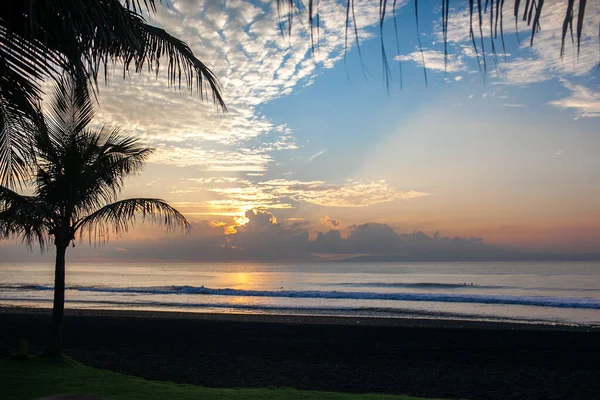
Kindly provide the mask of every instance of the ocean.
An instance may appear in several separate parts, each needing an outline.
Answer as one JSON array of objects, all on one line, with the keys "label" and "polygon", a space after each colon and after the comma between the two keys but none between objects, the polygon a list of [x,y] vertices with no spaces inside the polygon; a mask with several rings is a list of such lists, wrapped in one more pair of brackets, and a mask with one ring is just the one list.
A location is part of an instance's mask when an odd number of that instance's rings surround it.
[{"label": "ocean", "polygon": [[[426,263],[189,263],[119,263],[109,262],[87,263],[67,262],[66,308],[85,309],[177,311],[213,313],[287,314],[449,319],[600,326],[600,262],[486,262]],[[53,267],[52,263],[0,263],[0,306],[41,307],[50,308],[52,304]]]}]

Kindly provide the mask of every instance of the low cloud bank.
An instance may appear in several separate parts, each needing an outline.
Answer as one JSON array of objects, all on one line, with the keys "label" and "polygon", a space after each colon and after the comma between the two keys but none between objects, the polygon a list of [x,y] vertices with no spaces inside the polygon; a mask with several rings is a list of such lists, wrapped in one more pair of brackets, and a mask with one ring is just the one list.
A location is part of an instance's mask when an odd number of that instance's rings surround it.
[{"label": "low cloud bank", "polygon": [[[555,254],[512,251],[485,244],[483,239],[475,237],[443,237],[438,231],[430,235],[420,231],[408,233],[397,233],[389,225],[381,223],[370,223],[350,226],[344,230],[332,229],[318,232],[312,241],[309,236],[310,223],[304,220],[281,223],[272,212],[264,210],[250,210],[242,217],[236,217],[230,223],[212,220],[194,223],[192,233],[188,235],[178,235],[132,240],[114,238],[104,246],[90,247],[85,242],[69,249],[68,257],[74,259],[161,260],[204,261],[208,262],[243,261],[267,262],[339,260],[373,262],[386,261],[485,261],[600,259],[600,254]],[[40,259],[39,253],[27,253],[24,246],[5,243],[0,246],[3,261]],[[342,227],[341,221],[324,217],[319,221],[326,227]],[[42,259],[52,259],[47,253]]]}]

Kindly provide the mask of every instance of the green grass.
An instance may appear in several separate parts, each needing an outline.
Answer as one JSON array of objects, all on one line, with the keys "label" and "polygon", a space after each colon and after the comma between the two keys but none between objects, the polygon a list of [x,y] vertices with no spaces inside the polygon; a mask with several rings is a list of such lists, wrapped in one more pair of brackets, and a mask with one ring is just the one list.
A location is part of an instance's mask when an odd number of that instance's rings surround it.
[{"label": "green grass", "polygon": [[161,400],[178,399],[182,400],[201,399],[215,399],[306,400],[363,400],[418,400],[417,398],[404,396],[352,394],[306,391],[285,388],[247,389],[221,389],[146,380],[105,370],[90,368],[69,359],[56,359],[33,358],[25,360],[0,360],[0,386],[3,399],[18,400],[29,400],[60,393],[75,393],[99,396],[114,400]]}]

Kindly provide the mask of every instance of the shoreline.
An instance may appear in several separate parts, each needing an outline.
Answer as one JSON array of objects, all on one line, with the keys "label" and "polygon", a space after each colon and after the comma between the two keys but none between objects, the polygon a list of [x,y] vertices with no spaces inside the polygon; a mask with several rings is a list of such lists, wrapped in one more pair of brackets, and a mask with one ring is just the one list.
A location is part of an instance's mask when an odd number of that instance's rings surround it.
[{"label": "shoreline", "polygon": [[[433,398],[490,400],[529,399],[551,400],[600,398],[600,365],[594,355],[600,354],[600,330],[576,327],[464,321],[308,316],[81,310],[67,309],[64,325],[64,353],[85,365],[154,380],[229,388],[258,387],[290,387],[303,390],[403,394]],[[30,309],[0,308],[0,356],[8,356],[21,338],[28,341],[31,355],[43,351],[52,319],[50,309]]]},{"label": "shoreline", "polygon": [[[555,324],[534,322],[530,323],[515,321],[499,321],[439,318],[375,317],[320,315],[287,314],[231,313],[215,313],[188,311],[121,310],[65,308],[65,317],[72,316],[104,316],[120,318],[161,319],[172,319],[239,322],[324,325],[360,326],[410,328],[465,329],[474,329],[548,331],[600,332],[600,326],[596,325]],[[27,314],[43,316],[51,314],[51,308],[8,306],[0,306],[0,314]]]}]

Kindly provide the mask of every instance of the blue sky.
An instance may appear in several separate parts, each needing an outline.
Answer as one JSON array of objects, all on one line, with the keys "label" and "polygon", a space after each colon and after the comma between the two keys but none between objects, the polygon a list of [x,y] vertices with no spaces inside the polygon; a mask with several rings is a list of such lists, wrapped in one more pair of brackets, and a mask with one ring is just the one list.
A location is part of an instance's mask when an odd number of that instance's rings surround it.
[{"label": "blue sky", "polygon": [[[172,0],[148,20],[186,41],[200,59],[210,66],[221,81],[229,113],[218,113],[212,105],[168,86],[163,75],[141,74],[121,80],[118,66],[108,85],[101,88],[97,122],[118,125],[157,149],[144,174],[130,182],[123,196],[154,196],[164,198],[183,211],[192,222],[213,228],[197,235],[236,235],[253,209],[269,213],[282,229],[301,228],[311,238],[334,227],[346,238],[358,225],[373,222],[386,224],[398,233],[419,230],[454,235],[483,237],[488,243],[524,248],[590,252],[600,247],[600,157],[596,157],[600,146],[600,80],[598,40],[600,5],[589,3],[580,56],[569,43],[564,59],[559,58],[564,3],[548,0],[533,48],[528,44],[529,28],[520,23],[521,44],[515,39],[512,3],[505,5],[506,60],[500,54],[497,67],[492,60],[487,18],[483,28],[488,73],[481,75],[469,36],[466,2],[452,2],[448,31],[449,55],[445,67],[440,26],[440,1],[420,1],[420,35],[429,84],[425,85],[414,17],[414,2],[402,2],[398,14],[400,52],[396,52],[396,40],[391,17],[385,23],[384,42],[392,76],[388,90],[383,79],[377,2],[365,0],[355,2],[364,70],[352,36],[344,63],[345,2],[321,1],[321,29],[318,50],[312,55],[306,23],[297,16],[291,37],[283,37],[277,28],[277,14],[271,1]],[[159,235],[153,230],[137,230],[128,240],[148,240]],[[402,60],[402,88],[396,59]],[[500,39],[495,41],[498,53],[502,51]]]}]

